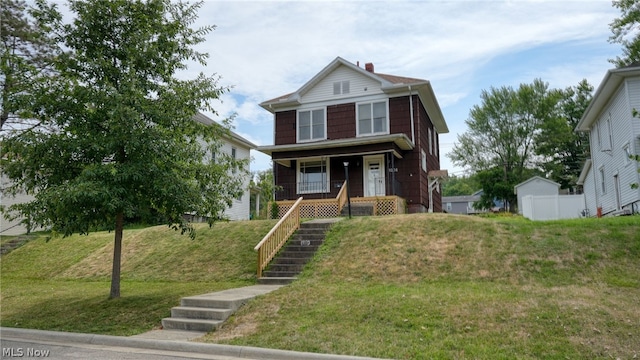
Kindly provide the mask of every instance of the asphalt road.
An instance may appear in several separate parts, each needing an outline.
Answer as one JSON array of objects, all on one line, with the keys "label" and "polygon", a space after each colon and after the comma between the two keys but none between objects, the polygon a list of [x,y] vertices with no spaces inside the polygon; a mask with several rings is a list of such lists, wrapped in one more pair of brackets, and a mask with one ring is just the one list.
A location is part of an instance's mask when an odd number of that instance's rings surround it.
[{"label": "asphalt road", "polygon": [[242,346],[236,346],[220,344],[210,344],[179,340],[170,340],[155,338],[128,337],[51,331],[0,327],[0,345],[2,349],[2,359],[80,359],[117,360],[186,359],[241,360],[269,359],[274,360],[381,360],[365,357],[312,353]]},{"label": "asphalt road", "polygon": [[80,359],[85,360],[89,359],[112,360],[159,360],[182,359],[202,359],[225,360],[233,360],[240,359],[247,360],[247,358],[242,358],[186,352],[156,350],[135,348],[71,343],[67,344],[50,342],[18,339],[14,340],[10,339],[0,339],[2,350],[2,359],[40,359],[57,360]]}]

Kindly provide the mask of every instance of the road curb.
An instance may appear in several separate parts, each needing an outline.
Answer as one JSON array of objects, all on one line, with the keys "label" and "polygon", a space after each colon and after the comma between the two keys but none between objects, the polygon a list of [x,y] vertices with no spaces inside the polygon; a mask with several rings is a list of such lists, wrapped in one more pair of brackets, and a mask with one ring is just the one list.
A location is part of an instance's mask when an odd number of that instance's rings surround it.
[{"label": "road curb", "polygon": [[116,336],[39,330],[0,327],[0,339],[16,339],[96,345],[103,346],[125,347],[206,354],[252,359],[295,360],[295,359],[308,360],[374,360],[374,358],[326,354],[298,352],[294,351],[216,344],[198,343],[194,342],[170,340],[158,340]]}]

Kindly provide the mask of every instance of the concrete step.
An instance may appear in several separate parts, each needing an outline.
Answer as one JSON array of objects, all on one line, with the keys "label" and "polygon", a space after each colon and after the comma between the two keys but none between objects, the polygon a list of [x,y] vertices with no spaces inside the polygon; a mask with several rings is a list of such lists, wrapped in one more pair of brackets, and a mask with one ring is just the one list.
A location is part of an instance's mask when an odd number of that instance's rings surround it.
[{"label": "concrete step", "polygon": [[285,249],[285,250],[281,252],[278,256],[278,257],[289,258],[302,258],[307,259],[311,258],[310,253],[312,256],[315,252],[301,251],[290,251]]},{"label": "concrete step", "polygon": [[208,332],[214,330],[241,306],[257,296],[265,294],[280,288],[283,283],[274,283],[250,286],[236,289],[232,289],[206,294],[182,298],[181,305],[171,309],[171,317],[162,320],[163,329],[174,330],[199,331]]},{"label": "concrete step", "polygon": [[274,265],[295,264],[303,265],[307,263],[307,262],[311,259],[306,257],[296,258],[292,258],[278,257],[270,264]]},{"label": "concrete step", "polygon": [[279,285],[285,285],[290,283],[297,279],[295,278],[297,277],[262,277],[258,279],[258,283],[260,284]]},{"label": "concrete step", "polygon": [[299,271],[274,271],[268,270],[263,272],[263,277],[296,277],[299,273]]},{"label": "concrete step", "polygon": [[198,331],[209,332],[214,330],[218,328],[224,321],[218,320],[192,319],[184,318],[175,318],[170,318],[162,319],[162,325],[163,329],[174,330]]},{"label": "concrete step", "polygon": [[[372,216],[374,212],[374,208],[372,204],[352,204],[351,207],[351,215],[354,216]],[[348,216],[348,206],[345,205],[342,209],[341,212],[341,216]]]},{"label": "concrete step", "polygon": [[[182,298],[180,306],[189,307],[213,308],[220,309],[226,309],[235,310],[255,297],[253,296],[234,295],[229,293],[227,296],[214,296],[202,295]],[[224,294],[224,291],[219,293]],[[217,292],[212,295],[218,294]]]},{"label": "concrete step", "polygon": [[280,272],[284,271],[285,272],[301,272],[305,265],[306,264],[271,264],[268,269],[268,271]]},{"label": "concrete step", "polygon": [[302,238],[293,238],[289,240],[286,244],[286,245],[291,246],[319,246],[323,244],[324,242],[324,235],[323,237],[318,239]]},{"label": "concrete step", "polygon": [[202,319],[211,320],[220,320],[225,321],[233,312],[233,310],[229,309],[206,308],[198,307],[193,307],[179,306],[171,309],[171,317],[174,318]]},{"label": "concrete step", "polygon": [[305,246],[287,245],[284,249],[284,251],[293,252],[300,252],[315,253],[319,247],[320,246],[316,246],[308,245],[310,246]]}]

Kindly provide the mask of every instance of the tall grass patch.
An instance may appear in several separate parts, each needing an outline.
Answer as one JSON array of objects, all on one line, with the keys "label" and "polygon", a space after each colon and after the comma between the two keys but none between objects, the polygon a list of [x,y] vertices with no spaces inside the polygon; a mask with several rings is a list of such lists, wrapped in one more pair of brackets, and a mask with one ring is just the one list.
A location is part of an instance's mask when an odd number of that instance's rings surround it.
[{"label": "tall grass patch", "polygon": [[[550,222],[533,222],[519,218],[482,218],[436,214],[359,218],[335,224],[329,232],[326,242],[298,281],[243,308],[220,330],[209,335],[205,341],[306,351],[405,359],[460,358],[507,359],[634,357],[640,352],[634,340],[640,336],[640,265],[637,248],[640,243],[640,222],[638,217]],[[245,323],[254,323],[252,327],[241,328]]]}]

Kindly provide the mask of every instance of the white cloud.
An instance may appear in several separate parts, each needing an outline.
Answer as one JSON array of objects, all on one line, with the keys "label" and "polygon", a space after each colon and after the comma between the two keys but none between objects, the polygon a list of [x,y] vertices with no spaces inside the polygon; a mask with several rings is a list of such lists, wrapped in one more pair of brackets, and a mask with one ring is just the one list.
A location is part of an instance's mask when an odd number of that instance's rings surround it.
[{"label": "white cloud", "polygon": [[[341,2],[314,1],[292,2],[266,1],[205,1],[200,14],[200,24],[214,24],[218,27],[208,38],[202,49],[211,54],[207,70],[221,74],[223,83],[235,86],[217,110],[223,117],[235,112],[237,129],[261,144],[272,142],[272,134],[263,134],[272,129],[272,115],[257,105],[261,102],[297,90],[338,55],[352,62],[373,62],[377,72],[429,79],[431,81],[452,133],[444,136],[442,142],[452,144],[442,150],[443,154],[451,148],[458,132],[464,132],[464,121],[484,86],[516,85],[540,77],[554,87],[572,86],[585,77],[596,87],[608,66],[606,59],[614,56],[611,47],[606,41],[610,33],[608,25],[618,14],[607,1],[520,1],[368,2],[353,1]],[[603,50],[592,55],[585,52],[581,58],[571,57],[571,63],[561,63],[562,56],[557,54],[548,59],[542,53],[537,63],[527,63],[525,69],[518,68],[518,64],[527,62],[526,58],[518,58],[517,54],[564,43],[571,44],[574,53],[582,42],[587,47],[600,46]],[[513,55],[513,63],[493,68],[494,61]],[[443,165],[453,168],[446,156],[442,156]],[[554,51],[563,51],[558,45]]]},{"label": "white cloud", "polygon": [[[585,78],[596,87],[610,65],[606,60],[618,54],[617,47],[606,43],[610,34],[609,23],[620,14],[608,1],[599,0],[519,1],[448,0],[442,1],[234,1],[208,0],[203,3],[196,26],[213,25],[217,27],[198,48],[210,55],[207,67],[193,65],[182,76],[192,77],[201,71],[208,75],[219,74],[221,85],[234,87],[213,105],[222,118],[237,113],[234,123],[237,132],[259,144],[272,144],[272,115],[258,106],[260,102],[295,91],[336,57],[340,56],[351,62],[373,62],[378,72],[426,79],[430,80],[452,133],[444,136],[441,143],[454,143],[457,132],[464,132],[464,122],[472,105],[478,102],[480,91],[490,86],[515,85],[540,77],[554,87],[565,88]],[[448,149],[442,148],[443,167],[452,167],[444,154]]]}]

